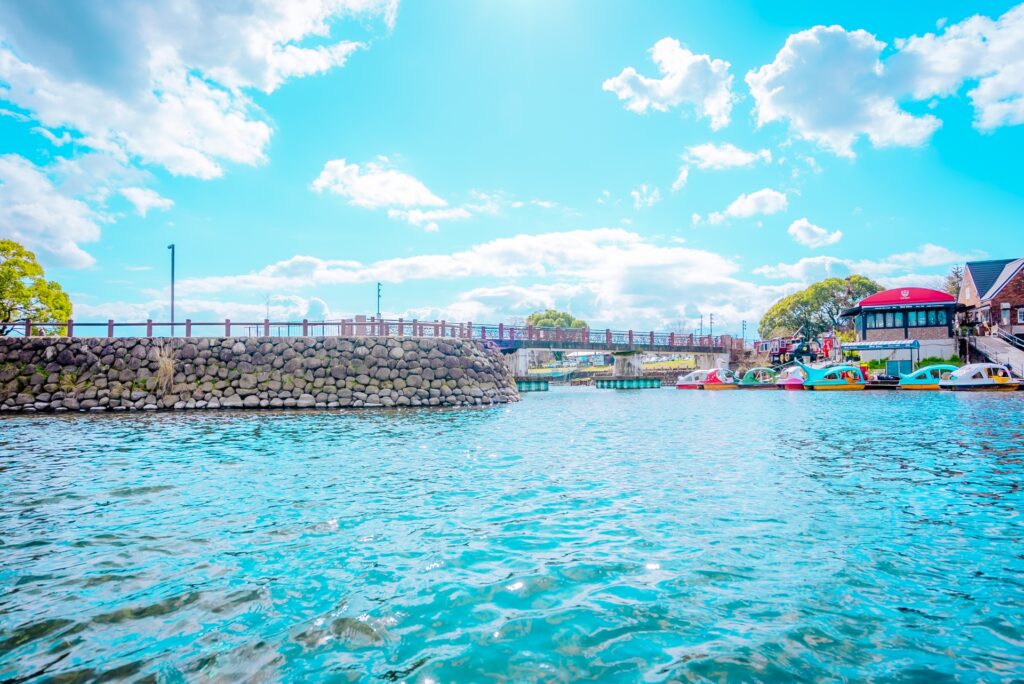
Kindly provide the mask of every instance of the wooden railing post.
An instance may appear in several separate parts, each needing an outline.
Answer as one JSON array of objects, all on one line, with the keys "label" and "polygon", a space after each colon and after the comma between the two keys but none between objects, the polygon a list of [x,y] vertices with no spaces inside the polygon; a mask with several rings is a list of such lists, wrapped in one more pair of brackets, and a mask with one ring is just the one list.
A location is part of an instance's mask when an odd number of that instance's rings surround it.
[{"label": "wooden railing post", "polygon": [[26,320],[25,325],[25,330],[24,337],[32,337],[32,324],[31,320]]},{"label": "wooden railing post", "polygon": [[402,317],[401,316],[398,320],[398,336],[403,338],[404,334],[404,321]]},{"label": "wooden railing post", "polygon": [[650,346],[653,348],[655,344],[655,335],[654,331],[650,331]]},{"label": "wooden railing post", "polygon": [[153,337],[153,323],[151,319],[147,319],[146,324],[146,337]]},{"label": "wooden railing post", "polygon": [[114,338],[114,319],[108,319],[107,334],[108,338]]},{"label": "wooden railing post", "polygon": [[413,319],[411,324],[412,328],[412,337],[420,336],[422,334],[418,332],[418,328],[419,324],[417,319]]},{"label": "wooden railing post", "polygon": [[185,324],[185,337],[188,338],[192,336],[192,323],[191,319],[186,319]]},{"label": "wooden railing post", "polygon": [[504,325],[503,323],[499,323],[498,328],[498,339],[500,340],[504,340]]},{"label": "wooden railing post", "polygon": [[303,337],[309,337],[309,324],[307,319],[303,319],[302,324],[302,333]]},{"label": "wooden railing post", "polygon": [[675,333],[670,331],[669,336],[669,346],[675,346]]},{"label": "wooden railing post", "polygon": [[231,335],[230,328],[231,330],[231,323],[230,319],[225,319],[225,337],[230,337]]},{"label": "wooden railing post", "polygon": [[447,336],[446,333],[446,322],[447,321],[443,320],[440,322],[441,330],[441,337],[443,337]]},{"label": "wooden railing post", "polygon": [[68,337],[74,337],[74,323],[73,319],[68,319],[66,326],[67,333],[66,333]]},{"label": "wooden railing post", "polygon": [[264,318],[263,327],[263,334],[266,338],[270,336],[270,324],[269,319]]},{"label": "wooden railing post", "polygon": [[528,324],[526,332],[527,332],[527,340],[532,341],[534,337],[534,330],[533,326]]},{"label": "wooden railing post", "polygon": [[485,340],[486,338],[486,328],[483,324],[480,327],[480,339]]},{"label": "wooden railing post", "polygon": [[470,321],[468,322],[467,323],[467,337],[471,339],[473,338],[473,325],[471,321]]},{"label": "wooden railing post", "polygon": [[634,336],[632,330],[628,330],[628,343],[631,347],[633,344],[633,340]]},{"label": "wooden railing post", "polygon": [[605,333],[606,343],[608,345],[612,344],[612,333],[610,329],[606,329]]}]

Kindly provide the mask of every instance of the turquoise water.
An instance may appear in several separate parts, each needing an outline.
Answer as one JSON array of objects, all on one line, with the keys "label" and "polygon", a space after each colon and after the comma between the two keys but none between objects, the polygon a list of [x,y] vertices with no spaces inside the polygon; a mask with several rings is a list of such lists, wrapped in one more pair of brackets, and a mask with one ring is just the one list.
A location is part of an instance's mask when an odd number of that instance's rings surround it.
[{"label": "turquoise water", "polygon": [[233,413],[0,418],[0,680],[42,672],[61,680],[235,681],[240,680],[567,681],[598,677],[608,681],[854,679],[1004,681],[1024,677],[1024,462],[1024,395],[959,394],[607,391],[557,388],[508,407],[455,412],[353,413]]}]

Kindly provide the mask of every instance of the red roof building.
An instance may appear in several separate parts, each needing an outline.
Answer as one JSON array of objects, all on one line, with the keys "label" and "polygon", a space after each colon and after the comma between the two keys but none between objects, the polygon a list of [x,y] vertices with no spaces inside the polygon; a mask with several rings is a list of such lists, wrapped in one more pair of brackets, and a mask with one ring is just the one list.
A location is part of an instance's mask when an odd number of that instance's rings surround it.
[{"label": "red roof building", "polygon": [[[932,357],[951,358],[956,352],[954,322],[957,301],[955,297],[942,291],[917,287],[907,287],[888,290],[874,294],[860,301],[858,306],[843,313],[845,317],[856,316],[857,342],[895,342],[901,340],[917,340],[920,344],[920,357]],[[884,358],[885,354],[876,353],[877,358]],[[862,358],[869,360],[866,356],[862,353]]]}]

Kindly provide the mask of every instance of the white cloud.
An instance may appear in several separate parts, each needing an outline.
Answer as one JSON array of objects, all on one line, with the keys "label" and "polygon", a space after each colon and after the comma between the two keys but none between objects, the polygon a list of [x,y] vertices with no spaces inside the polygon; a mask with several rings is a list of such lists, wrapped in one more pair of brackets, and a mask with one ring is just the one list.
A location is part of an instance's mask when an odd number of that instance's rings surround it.
[{"label": "white cloud", "polygon": [[676,179],[671,186],[672,191],[677,191],[683,188],[687,184],[689,173],[689,167],[684,165],[680,169]]},{"label": "white cloud", "polygon": [[787,195],[769,188],[765,188],[749,194],[742,194],[727,207],[724,212],[714,212],[708,216],[709,223],[720,224],[728,218],[747,218],[757,215],[771,215],[787,209],[788,205]]},{"label": "white cloud", "polygon": [[438,221],[462,220],[471,218],[472,214],[467,209],[460,207],[443,209],[427,210],[414,209],[408,210],[388,209],[388,217],[394,219],[401,219],[414,226],[424,226],[428,233],[438,230]]},{"label": "white cloud", "polygon": [[859,136],[866,135],[875,147],[922,145],[942,123],[933,115],[915,116],[900,108],[885,77],[885,69],[879,57],[885,45],[864,30],[848,31],[839,26],[817,26],[790,36],[772,63],[748,72],[746,79],[756,104],[758,126],[784,119],[798,136],[813,141],[842,156],[853,156],[853,144]]},{"label": "white cloud", "polygon": [[930,33],[896,42],[899,52],[888,61],[894,80],[917,100],[954,95],[966,81],[976,81],[976,86],[967,92],[975,109],[975,124],[979,129],[987,130],[1006,125],[1024,124],[1024,5],[1017,5],[995,20],[978,15],[948,26],[939,34]]},{"label": "white cloud", "polygon": [[120,190],[121,194],[133,205],[140,216],[145,217],[150,209],[167,210],[174,205],[173,201],[160,195],[152,189],[135,187],[127,187]]},{"label": "white cloud", "polygon": [[356,163],[348,164],[345,159],[329,160],[311,186],[315,192],[327,191],[348,198],[350,204],[366,208],[395,207],[442,207],[446,205],[445,201],[431,192],[423,183],[410,175],[386,167],[383,162],[370,162],[361,167]]},{"label": "white cloud", "polygon": [[634,209],[650,208],[661,199],[659,188],[650,188],[647,184],[642,184],[629,193],[633,199]]},{"label": "white cloud", "polygon": [[755,152],[747,151],[728,143],[717,145],[713,143],[704,143],[704,144],[688,147],[683,159],[703,170],[719,170],[736,167],[750,166],[760,161],[768,164],[772,161],[771,151],[767,149],[761,149]]},{"label": "white cloud", "polygon": [[698,55],[681,46],[678,40],[671,38],[662,38],[650,50],[651,57],[661,74],[661,78],[649,78],[641,75],[632,67],[627,67],[617,76],[604,81],[602,88],[616,94],[620,100],[625,100],[627,109],[639,113],[652,109],[662,112],[683,104],[691,104],[696,108],[698,115],[710,118],[712,130],[728,125],[734,98],[731,92],[732,80],[728,62],[705,55]]},{"label": "white cloud", "polygon": [[301,3],[279,3],[266,0],[237,4],[162,1],[141,3],[115,2],[78,4],[73,18],[54,22],[51,10],[38,3],[5,3],[0,9],[0,67],[1,97],[27,111],[47,129],[64,128],[80,132],[79,145],[162,166],[174,174],[206,178],[221,176],[224,163],[261,164],[272,128],[244,91],[251,89],[271,93],[288,79],[318,73],[341,65],[358,44],[346,41],[309,46],[304,42],[328,40],[333,21],[339,17],[394,16],[394,3],[368,0],[313,0]]},{"label": "white cloud", "polygon": [[807,283],[827,277],[843,277],[856,273],[884,282],[898,282],[893,279],[917,273],[915,269],[943,267],[985,257],[983,251],[964,254],[927,242],[914,251],[892,254],[880,260],[859,260],[825,256],[803,258],[794,263],[781,263],[774,265],[767,265],[754,269],[753,273],[772,279],[789,279]]},{"label": "white cloud", "polygon": [[792,290],[792,284],[760,286],[739,279],[737,263],[714,252],[682,246],[672,241],[663,245],[629,230],[614,227],[499,238],[460,251],[390,259],[367,264],[298,255],[251,273],[178,281],[177,294],[185,300],[211,302],[223,294],[235,300],[243,293],[295,293],[333,286],[376,282],[396,283],[414,281],[466,281],[469,285],[446,305],[430,308],[412,306],[396,316],[499,322],[546,305],[567,309],[598,325],[662,328],[696,310],[716,312],[716,320],[738,327],[740,320],[754,321],[773,300]]},{"label": "white cloud", "polygon": [[811,223],[804,217],[793,222],[789,227],[787,231],[793,238],[797,242],[811,248],[818,248],[834,244],[840,241],[842,237],[842,232],[838,230],[830,233],[825,229]]},{"label": "white cloud", "polygon": [[92,266],[94,259],[80,247],[80,243],[94,242],[100,238],[99,223],[106,219],[83,201],[65,195],[53,183],[47,175],[28,160],[18,155],[9,154],[0,156],[0,232],[4,237],[17,241],[34,250],[39,250],[53,256],[62,264],[72,267]]}]

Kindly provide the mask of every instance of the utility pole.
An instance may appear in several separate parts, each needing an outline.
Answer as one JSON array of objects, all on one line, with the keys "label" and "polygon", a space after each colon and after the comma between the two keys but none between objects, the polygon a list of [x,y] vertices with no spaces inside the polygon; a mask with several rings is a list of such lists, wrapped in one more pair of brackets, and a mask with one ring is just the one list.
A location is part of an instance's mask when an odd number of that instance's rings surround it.
[{"label": "utility pole", "polygon": [[746,320],[742,320],[742,330],[741,339],[744,350],[745,348],[745,338],[747,326],[747,324]]},{"label": "utility pole", "polygon": [[170,311],[171,337],[175,337],[175,246],[173,243],[167,246],[171,253],[171,288]]},{"label": "utility pole", "polygon": [[709,336],[713,338],[713,332],[714,314],[712,313],[710,314],[709,315]]},{"label": "utility pole", "polygon": [[381,320],[381,300],[382,286],[381,282],[377,282],[377,317],[378,321]]}]

